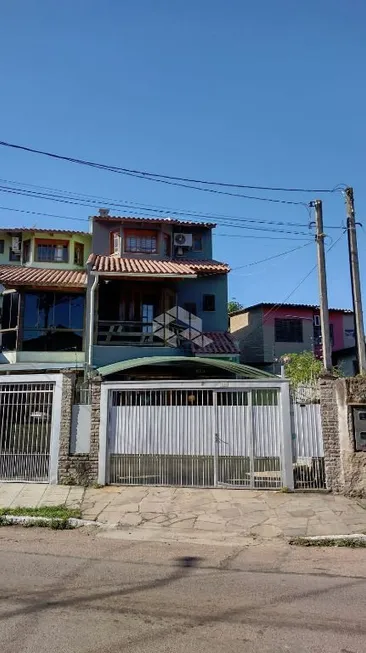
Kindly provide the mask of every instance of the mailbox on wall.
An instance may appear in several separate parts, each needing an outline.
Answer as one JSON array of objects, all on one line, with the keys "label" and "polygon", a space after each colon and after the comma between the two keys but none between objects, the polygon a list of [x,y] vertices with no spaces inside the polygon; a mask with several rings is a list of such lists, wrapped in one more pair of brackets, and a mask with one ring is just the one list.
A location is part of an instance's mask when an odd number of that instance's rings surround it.
[{"label": "mailbox on wall", "polygon": [[362,451],[366,452],[366,405],[362,406],[353,406],[353,422],[355,442],[355,451]]}]

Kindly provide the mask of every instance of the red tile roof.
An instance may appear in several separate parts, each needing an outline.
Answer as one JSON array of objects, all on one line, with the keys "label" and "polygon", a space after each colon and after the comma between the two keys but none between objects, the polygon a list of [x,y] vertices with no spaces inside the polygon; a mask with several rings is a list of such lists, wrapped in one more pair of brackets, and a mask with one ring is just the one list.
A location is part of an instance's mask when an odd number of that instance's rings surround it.
[{"label": "red tile roof", "polygon": [[0,284],[9,287],[27,286],[56,287],[61,287],[84,288],[86,285],[86,273],[82,271],[39,268],[12,265],[0,265]]},{"label": "red tile roof", "polygon": [[209,260],[188,260],[184,259],[180,260],[162,260],[131,258],[119,258],[114,255],[106,256],[102,256],[93,254],[88,258],[88,263],[92,265],[92,270],[102,273],[136,274],[145,275],[169,274],[179,276],[185,275],[206,274],[217,274],[229,272],[230,268],[227,264]]},{"label": "red tile roof", "polygon": [[99,215],[97,216],[93,216],[93,220],[99,221],[116,222],[121,223],[125,222],[129,223],[134,222],[146,223],[166,224],[170,224],[180,226],[192,226],[212,228],[216,227],[216,223],[208,222],[198,222],[186,220],[181,220],[169,217],[165,218],[151,217],[144,217],[122,216],[103,216]]},{"label": "red tile roof", "polygon": [[15,233],[19,233],[23,232],[30,233],[36,233],[34,232],[53,234],[69,234],[88,235],[91,237],[90,233],[86,231],[78,231],[67,229],[61,229],[47,228],[49,229],[34,227],[0,227],[0,232]]},{"label": "red tile roof", "polygon": [[239,349],[236,343],[230,334],[226,332],[204,332],[203,335],[212,340],[212,343],[203,348],[201,348],[192,343],[192,349],[195,354],[239,354]]}]

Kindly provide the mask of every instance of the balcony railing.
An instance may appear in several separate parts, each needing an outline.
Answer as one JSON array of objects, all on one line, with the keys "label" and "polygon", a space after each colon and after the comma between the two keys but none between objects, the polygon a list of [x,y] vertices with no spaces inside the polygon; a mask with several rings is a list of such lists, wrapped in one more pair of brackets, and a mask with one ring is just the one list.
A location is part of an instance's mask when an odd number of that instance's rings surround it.
[{"label": "balcony railing", "polygon": [[177,338],[176,345],[163,339],[153,332],[153,322],[131,321],[103,321],[98,321],[97,340],[97,345],[120,346],[126,345],[145,346],[176,346],[181,347],[186,345],[187,341],[179,338],[179,331],[182,331],[185,327],[180,327],[171,324],[166,325],[170,332],[173,331]]}]

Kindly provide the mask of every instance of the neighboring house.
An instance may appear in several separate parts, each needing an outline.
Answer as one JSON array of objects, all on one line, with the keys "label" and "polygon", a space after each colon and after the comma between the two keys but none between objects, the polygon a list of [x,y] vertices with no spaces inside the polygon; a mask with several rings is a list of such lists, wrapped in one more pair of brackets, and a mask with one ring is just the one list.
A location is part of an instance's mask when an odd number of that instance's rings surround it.
[{"label": "neighboring house", "polygon": [[[315,305],[261,303],[244,308],[230,315],[230,331],[240,347],[240,361],[252,365],[273,371],[279,372],[281,358],[284,354],[301,352],[307,350],[314,351],[315,355],[321,356],[321,335],[319,307]],[[353,311],[345,309],[330,309],[329,313],[332,350],[334,352],[355,345]]]},{"label": "neighboring house", "polygon": [[[73,231],[37,229],[4,229],[0,231],[0,282],[2,286],[1,337],[0,363],[2,371],[79,368],[91,371],[96,367],[133,358],[168,355],[222,357],[238,361],[238,349],[227,331],[227,276],[229,267],[212,259],[212,224],[188,222],[170,219],[110,217],[104,209],[90,220],[90,233]],[[153,321],[174,307],[184,309],[169,315],[160,324]]]},{"label": "neighboring house", "polygon": [[0,230],[0,283],[3,289],[1,300],[1,343],[0,362],[13,370],[44,369],[45,365],[50,369],[55,368],[84,366],[84,313],[87,276],[85,270],[86,261],[90,253],[91,235],[85,232],[54,229],[22,228],[10,228]]},{"label": "neighboring house", "polygon": [[333,365],[339,367],[341,371],[343,376],[349,377],[357,375],[359,372],[359,368],[357,358],[357,353],[356,346],[348,347],[334,352],[332,357]]},{"label": "neighboring house", "polygon": [[[88,342],[88,364],[97,367],[133,358],[156,356],[193,355],[238,359],[238,349],[227,331],[227,283],[228,265],[212,260],[212,229],[215,225],[208,223],[198,223],[167,218],[138,218],[112,217],[104,210],[101,214],[92,218],[92,253],[88,261],[88,313],[90,317],[90,327],[87,332]],[[172,310],[179,306],[179,312]],[[164,317],[168,310],[172,312]]]}]

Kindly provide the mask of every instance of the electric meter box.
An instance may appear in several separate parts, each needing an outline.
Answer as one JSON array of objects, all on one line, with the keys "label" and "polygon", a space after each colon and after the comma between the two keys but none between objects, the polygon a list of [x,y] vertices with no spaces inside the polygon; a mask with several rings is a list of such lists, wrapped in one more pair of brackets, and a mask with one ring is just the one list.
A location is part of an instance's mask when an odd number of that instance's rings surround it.
[{"label": "electric meter box", "polygon": [[361,406],[353,406],[353,423],[355,442],[355,451],[361,451],[366,452],[366,405]]}]

